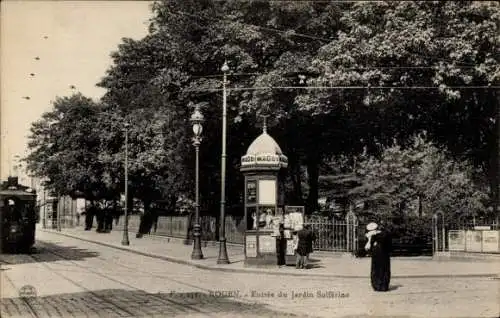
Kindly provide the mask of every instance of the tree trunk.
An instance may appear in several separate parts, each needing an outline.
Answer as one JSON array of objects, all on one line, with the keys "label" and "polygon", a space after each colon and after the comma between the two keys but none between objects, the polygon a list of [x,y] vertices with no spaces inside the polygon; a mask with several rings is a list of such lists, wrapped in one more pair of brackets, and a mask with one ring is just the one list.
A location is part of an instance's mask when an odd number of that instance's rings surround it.
[{"label": "tree trunk", "polygon": [[177,200],[177,196],[173,195],[169,196],[169,206],[168,208],[172,214],[172,215],[175,214]]},{"label": "tree trunk", "polygon": [[307,163],[308,178],[309,190],[307,201],[307,205],[306,210],[308,214],[318,210],[318,195],[319,173],[319,158],[314,154],[309,156]]},{"label": "tree trunk", "polygon": [[301,170],[300,161],[297,155],[290,154],[289,158],[290,170],[290,174],[293,188],[292,193],[290,200],[290,204],[295,205],[303,205],[303,196],[302,189]]},{"label": "tree trunk", "polygon": [[500,170],[499,163],[500,153],[499,155],[500,149],[499,141],[494,142],[498,144],[493,146],[494,151],[491,151],[490,154],[489,159],[487,163],[485,168],[488,180],[490,191],[490,196],[492,200],[495,210],[495,214],[498,208],[500,181],[499,183]]},{"label": "tree trunk", "polygon": [[496,171],[496,181],[494,193],[496,195],[494,196],[495,202],[494,206],[495,210],[494,213],[496,217],[496,223],[498,223],[500,216],[500,94],[497,89],[496,93],[497,97],[496,110],[496,134],[494,134],[496,137],[496,156],[495,161],[496,161],[494,166]]},{"label": "tree trunk", "polygon": [[421,218],[423,213],[422,208],[423,210],[422,200],[422,196],[420,195],[418,195],[418,214],[419,218]]}]

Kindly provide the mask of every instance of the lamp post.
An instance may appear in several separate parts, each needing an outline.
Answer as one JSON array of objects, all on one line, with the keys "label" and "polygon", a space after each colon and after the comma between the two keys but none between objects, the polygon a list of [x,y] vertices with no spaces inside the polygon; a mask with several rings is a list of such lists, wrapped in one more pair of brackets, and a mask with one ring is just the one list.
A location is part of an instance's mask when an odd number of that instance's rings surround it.
[{"label": "lamp post", "polygon": [[43,191],[43,211],[42,228],[45,229],[46,229],[46,204],[47,206],[46,197],[46,189],[44,184]]},{"label": "lamp post", "polygon": [[196,152],[195,183],[195,216],[193,233],[194,241],[193,249],[191,257],[193,259],[203,259],[203,255],[201,247],[201,231],[199,210],[200,206],[199,201],[199,147],[202,140],[201,135],[203,129],[202,124],[204,118],[201,112],[198,103],[195,107],[195,110],[190,119],[192,123],[194,136],[193,139],[193,144],[195,147]]},{"label": "lamp post", "polygon": [[219,264],[229,264],[229,261],[227,253],[225,233],[225,196],[226,162],[226,128],[227,106],[227,93],[226,89],[227,81],[227,72],[229,68],[226,60],[221,69],[223,73],[223,104],[222,127],[222,144],[221,167],[221,190],[220,213],[220,218],[219,241],[219,254],[217,262]]},{"label": "lamp post", "polygon": [[[62,198],[62,196],[58,194],[57,195],[57,204],[55,207],[57,212],[56,217],[57,215],[57,231],[61,232],[61,215],[64,208],[64,206],[63,205],[61,209],[60,206],[60,205]],[[65,201],[61,202],[64,203],[64,202]]]},{"label": "lamp post", "polygon": [[125,199],[124,206],[124,219],[123,232],[123,236],[121,244],[124,245],[129,245],[128,226],[128,130],[129,126],[128,122],[125,122],[124,126],[125,134],[125,147],[124,170],[125,177],[124,194]]}]

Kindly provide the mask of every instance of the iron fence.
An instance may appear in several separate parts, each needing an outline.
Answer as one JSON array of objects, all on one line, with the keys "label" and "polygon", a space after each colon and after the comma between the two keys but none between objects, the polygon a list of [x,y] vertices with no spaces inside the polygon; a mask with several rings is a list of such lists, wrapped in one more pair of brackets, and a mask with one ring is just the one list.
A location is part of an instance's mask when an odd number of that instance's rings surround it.
[{"label": "iron fence", "polygon": [[313,243],[313,249],[320,251],[331,251],[342,252],[353,251],[356,249],[357,235],[357,227],[358,225],[356,217],[351,214],[348,214],[345,219],[339,219],[323,217],[306,216],[304,223],[310,225],[316,236],[316,240]]},{"label": "iron fence", "polygon": [[[313,243],[314,250],[319,251],[347,252],[354,251],[357,246],[358,221],[356,217],[352,215],[348,215],[343,219],[332,219],[321,217],[316,217],[306,216],[305,220],[305,224],[309,224],[316,235],[316,239]],[[158,235],[182,238],[192,238],[193,218],[188,216],[159,216],[156,226],[152,228],[151,234]],[[226,239],[228,243],[237,244],[244,244],[244,239],[245,221],[243,216],[230,216],[226,216],[225,229]],[[200,216],[201,235],[202,241],[216,241],[218,234],[218,223],[216,217],[210,216]],[[138,231],[140,222],[140,215],[129,215],[129,231]]]}]

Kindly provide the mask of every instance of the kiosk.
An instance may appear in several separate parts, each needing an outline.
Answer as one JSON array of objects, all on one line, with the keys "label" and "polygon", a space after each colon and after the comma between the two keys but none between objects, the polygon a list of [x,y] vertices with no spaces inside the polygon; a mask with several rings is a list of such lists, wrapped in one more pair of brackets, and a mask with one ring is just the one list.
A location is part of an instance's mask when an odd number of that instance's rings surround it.
[{"label": "kiosk", "polygon": [[[282,152],[275,140],[268,134],[264,125],[263,132],[249,147],[246,154],[241,159],[241,166],[240,171],[244,174],[245,194],[244,198],[245,202],[245,265],[276,265],[277,261],[276,248],[276,237],[279,233],[279,223],[285,224],[285,234],[288,235],[287,255],[294,255],[292,238],[293,227],[303,220],[303,209],[284,206],[284,198],[283,173],[288,164],[287,158]],[[297,212],[302,215],[297,219]]]}]

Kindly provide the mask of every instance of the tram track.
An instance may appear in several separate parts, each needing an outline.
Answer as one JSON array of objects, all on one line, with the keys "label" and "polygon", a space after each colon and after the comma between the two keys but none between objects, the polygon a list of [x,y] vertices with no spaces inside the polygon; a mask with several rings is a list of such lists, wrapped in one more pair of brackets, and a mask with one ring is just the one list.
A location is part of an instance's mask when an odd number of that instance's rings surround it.
[{"label": "tram track", "polygon": [[[42,266],[51,272],[76,286],[82,290],[90,294],[99,299],[101,299],[109,304],[118,308],[129,314],[130,318],[135,316],[130,312],[111,301],[107,300],[106,298],[99,295],[93,291],[85,287],[81,284],[72,279],[67,276],[62,274],[57,270],[56,270],[43,261],[43,259],[33,256],[38,254],[23,254],[23,256],[27,256],[33,260],[38,264]],[[29,307],[33,310],[34,317],[39,317],[31,304],[28,302],[29,298],[25,299],[24,300]],[[64,317],[64,316],[57,307],[53,309],[55,309],[58,313],[60,317]],[[55,255],[52,251],[45,249],[44,252],[48,252]],[[60,255],[57,255],[56,256],[64,258]],[[100,313],[94,312],[98,315]]]},{"label": "tram track", "polygon": [[[125,265],[122,263],[117,262],[111,258],[103,258],[97,257],[95,258],[100,259],[105,263],[112,263],[115,265],[119,266],[128,270],[134,271],[135,274],[140,273],[144,274],[145,277],[151,277],[168,280],[185,286],[199,290],[206,293],[210,293],[212,290],[204,288],[199,286],[175,279],[165,275],[159,274],[157,272],[144,270],[139,268]],[[62,257],[61,255],[56,255],[52,249],[51,253],[57,256]],[[83,266],[83,268],[91,268]],[[83,265],[77,264],[81,267]]]},{"label": "tram track", "polygon": [[[196,307],[173,300],[159,297],[154,294],[150,293],[143,289],[123,281],[111,277],[94,270],[89,266],[85,266],[74,261],[63,254],[48,248],[44,248],[44,251],[52,254],[66,261],[71,263],[75,266],[93,274],[136,291],[140,291],[157,300],[164,305],[172,305],[195,312],[199,314],[203,314],[207,317],[216,317],[207,312],[200,310]],[[100,298],[130,315],[133,318],[134,314],[121,307],[109,300],[99,295],[75,281],[65,275],[61,274],[59,269],[55,269],[43,262],[43,259],[35,257],[33,254],[29,256],[42,265],[59,276],[85,291],[91,294],[95,297]],[[192,288],[196,288],[208,294],[209,290],[161,275],[154,274],[153,272],[140,270],[144,273],[154,277],[169,280]],[[126,266],[108,259],[101,259],[104,263],[109,262],[127,269],[137,271],[137,268]],[[45,244],[39,242],[42,246]]]},{"label": "tram track", "polygon": [[[29,310],[30,314],[34,317],[38,318],[42,318],[36,313],[36,311],[33,307],[28,300],[28,298],[22,297],[20,297]],[[13,290],[18,290],[21,288],[17,288],[16,284],[7,276],[9,275],[4,275],[2,280],[4,279],[15,289]]]},{"label": "tram track", "polygon": [[[67,316],[61,312],[69,312],[77,316],[107,316],[107,310],[113,310],[112,314],[122,312],[117,316],[130,317],[147,317],[160,313],[142,306],[149,306],[163,308],[174,316],[180,315],[185,316],[194,315],[198,317],[219,317],[220,307],[235,313],[242,307],[248,313],[256,302],[243,299],[228,299],[233,297],[214,297],[213,290],[204,288],[185,281],[177,277],[171,278],[176,273],[166,274],[161,274],[161,263],[156,270],[145,270],[139,266],[144,260],[135,260],[130,263],[127,259],[127,253],[116,254],[114,250],[99,253],[88,253],[92,246],[81,252],[73,246],[59,245],[38,240],[35,249],[31,254],[18,254],[14,259],[6,259],[8,265],[35,263],[39,266],[41,271],[47,271],[54,275],[51,279],[56,282],[60,279],[68,283],[66,288],[77,287],[78,291],[70,293],[64,293],[56,300],[61,311],[53,306],[54,297],[50,296],[36,298],[28,301],[27,306],[33,308],[31,316],[36,317],[56,316],[63,317]],[[148,286],[147,282],[140,280],[141,287],[129,279],[142,277],[159,282],[160,290],[156,293],[148,292],[144,286]],[[92,289],[96,281],[100,281],[99,285],[117,285],[116,289],[110,288]],[[178,286],[170,291],[160,291],[162,285],[167,286]],[[87,256],[91,262],[79,262],[84,256],[93,254],[98,256]],[[123,291],[126,295],[130,291],[132,296],[120,296]],[[71,301],[76,301],[76,308],[71,305]],[[91,296],[79,296],[80,292]],[[190,274],[186,274],[188,280]],[[89,279],[89,286],[86,279]]]}]

